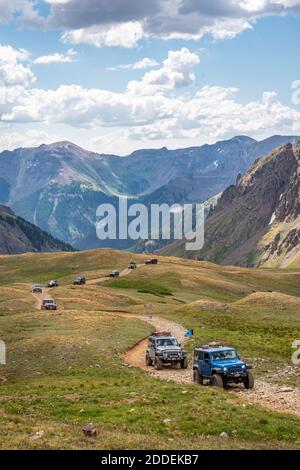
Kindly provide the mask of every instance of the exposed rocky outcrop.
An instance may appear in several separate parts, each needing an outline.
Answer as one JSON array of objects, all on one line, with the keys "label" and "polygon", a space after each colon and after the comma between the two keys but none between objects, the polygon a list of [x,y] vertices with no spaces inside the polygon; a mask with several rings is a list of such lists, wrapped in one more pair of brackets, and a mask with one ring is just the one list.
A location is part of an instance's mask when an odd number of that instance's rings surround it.
[{"label": "exposed rocky outcrop", "polygon": [[[300,249],[300,175],[299,165],[300,144],[294,146],[288,144],[277,149],[266,156],[257,160],[246,174],[237,178],[236,185],[228,187],[224,192],[214,210],[210,212],[206,223],[205,234],[205,245],[200,252],[185,253],[185,256],[211,261],[226,265],[230,264],[246,266],[277,266],[284,267],[298,265]],[[179,253],[182,244],[178,244],[169,255]]]}]

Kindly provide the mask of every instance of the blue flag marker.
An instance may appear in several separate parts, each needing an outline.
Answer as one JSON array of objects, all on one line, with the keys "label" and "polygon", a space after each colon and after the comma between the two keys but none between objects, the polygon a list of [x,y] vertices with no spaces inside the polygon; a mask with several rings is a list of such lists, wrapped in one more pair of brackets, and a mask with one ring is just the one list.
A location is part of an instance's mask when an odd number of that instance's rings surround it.
[{"label": "blue flag marker", "polygon": [[189,330],[188,330],[186,334],[183,336],[188,337],[192,337],[194,335],[194,331],[191,329]]}]

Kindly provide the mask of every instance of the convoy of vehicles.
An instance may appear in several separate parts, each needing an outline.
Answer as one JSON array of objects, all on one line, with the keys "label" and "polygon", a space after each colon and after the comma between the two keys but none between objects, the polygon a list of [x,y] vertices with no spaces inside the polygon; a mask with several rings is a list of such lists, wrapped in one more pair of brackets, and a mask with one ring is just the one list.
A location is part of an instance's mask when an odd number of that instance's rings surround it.
[{"label": "convoy of vehicles", "polygon": [[[234,348],[222,346],[216,343],[212,343],[194,349],[193,372],[193,379],[194,383],[202,385],[207,382],[214,386],[224,388],[230,384],[243,384],[246,389],[252,389],[254,386],[254,378],[251,365],[246,364],[238,355]],[[164,366],[180,367],[183,369],[188,369],[188,358],[186,352],[176,338],[170,332],[164,331],[162,332],[154,332],[149,336],[145,359],[146,366],[154,366],[156,370],[162,370]],[[42,299],[41,310],[57,310],[58,307],[55,301],[51,297]],[[32,293],[37,294],[43,294],[43,286],[35,283],[32,287]],[[73,285],[82,285],[86,284],[86,277],[80,276],[74,280]],[[151,258],[144,263],[147,265],[154,265],[158,264],[157,258]],[[58,287],[59,283],[55,280],[48,281],[48,288]],[[120,271],[114,270],[109,275],[110,278],[118,278],[120,275]],[[138,267],[134,261],[128,264],[128,269],[134,270]]]},{"label": "convoy of vehicles", "polygon": [[146,353],[146,366],[154,366],[156,370],[161,370],[163,367],[163,365],[170,365],[175,366],[180,365],[182,369],[186,369],[188,366],[188,361],[186,352],[182,349],[180,344],[174,336],[172,336],[170,332],[155,332],[157,333],[152,333],[148,339],[148,347]]}]

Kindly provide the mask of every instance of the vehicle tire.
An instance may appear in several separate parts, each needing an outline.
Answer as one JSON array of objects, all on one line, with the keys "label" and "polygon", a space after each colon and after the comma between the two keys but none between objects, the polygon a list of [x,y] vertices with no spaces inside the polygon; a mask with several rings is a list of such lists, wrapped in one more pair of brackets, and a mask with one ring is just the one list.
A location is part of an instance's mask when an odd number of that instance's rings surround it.
[{"label": "vehicle tire", "polygon": [[162,365],[162,360],[158,357],[156,357],[155,360],[155,369],[158,370],[162,370],[163,364]]},{"label": "vehicle tire", "polygon": [[145,361],[147,366],[152,366],[153,364],[152,360],[148,352],[146,353],[146,357]]},{"label": "vehicle tire", "polygon": [[219,374],[213,374],[211,382],[213,386],[221,388],[224,388],[224,384],[222,376]]},{"label": "vehicle tire", "polygon": [[188,361],[187,357],[184,357],[180,364],[182,369],[187,369],[188,367]]},{"label": "vehicle tire", "polygon": [[203,377],[200,375],[198,370],[196,368],[193,372],[193,379],[194,383],[199,385],[203,385]]},{"label": "vehicle tire", "polygon": [[248,370],[247,374],[247,378],[245,382],[244,383],[245,388],[248,389],[253,389],[254,387],[254,378],[253,374],[251,370]]}]

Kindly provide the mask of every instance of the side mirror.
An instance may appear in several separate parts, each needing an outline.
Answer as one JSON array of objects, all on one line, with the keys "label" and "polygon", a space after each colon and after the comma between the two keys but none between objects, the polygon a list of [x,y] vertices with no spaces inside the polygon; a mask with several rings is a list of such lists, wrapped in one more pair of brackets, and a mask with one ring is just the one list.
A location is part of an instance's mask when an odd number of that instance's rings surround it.
[{"label": "side mirror", "polygon": [[179,347],[181,347],[181,343],[179,343]]}]

